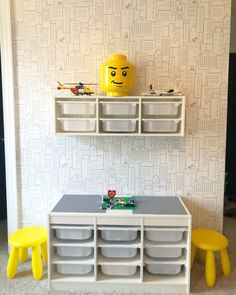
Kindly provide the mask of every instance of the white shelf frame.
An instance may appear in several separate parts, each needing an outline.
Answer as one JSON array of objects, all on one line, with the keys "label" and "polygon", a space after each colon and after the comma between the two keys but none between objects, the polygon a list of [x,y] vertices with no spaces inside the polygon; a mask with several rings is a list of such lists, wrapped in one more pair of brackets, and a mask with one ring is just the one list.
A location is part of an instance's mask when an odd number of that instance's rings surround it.
[{"label": "white shelf frame", "polygon": [[[185,108],[186,104],[185,100],[185,96],[178,96],[171,95],[167,96],[136,96],[118,97],[96,96],[56,96],[54,100],[55,112],[55,124],[54,129],[56,134],[72,136],[77,135],[81,136],[85,135],[98,136],[157,136],[161,137],[165,136],[178,137],[184,136],[185,132]],[[135,116],[103,116],[101,109],[104,102],[117,104],[118,103],[137,103],[137,111]],[[60,111],[60,103],[80,103],[84,102],[91,103],[93,101],[96,107],[94,116],[89,115],[77,116],[76,115],[70,116],[62,115]],[[178,104],[180,108],[176,117],[166,115],[156,116],[143,116],[143,105],[148,103],[161,104],[161,103],[170,104]],[[63,131],[59,122],[61,120],[95,120],[95,127],[94,131],[85,132],[71,131]],[[102,121],[109,121],[117,120],[124,121],[136,121],[136,125],[135,132],[102,132]],[[177,127],[177,132],[148,132],[143,131],[143,122],[147,122],[149,121],[170,121],[175,123]]]},{"label": "white shelf frame", "polygon": [[[191,241],[191,216],[187,209],[179,197],[188,215],[160,215],[138,214],[126,216],[113,216],[108,214],[64,213],[51,212],[48,219],[49,231],[49,241],[48,245],[49,255],[48,271],[49,277],[49,287],[55,290],[77,290],[81,288],[88,290],[134,290],[138,292],[145,291],[160,291],[168,293],[182,293],[189,294],[190,290],[190,263]],[[89,228],[93,227],[93,237],[89,239],[87,245],[91,247],[91,241],[93,241],[94,250],[92,258],[88,257],[87,263],[86,259],[74,258],[74,263],[91,264],[94,266],[92,272],[87,275],[63,275],[58,273],[55,267],[55,263],[73,263],[73,258],[67,258],[65,257],[60,260],[56,254],[55,247],[59,241],[55,236],[55,225],[70,225],[79,226],[85,225]],[[99,234],[100,228],[104,228],[108,226],[112,227],[125,229],[125,227],[132,229],[136,227],[140,232],[136,240],[125,243],[126,247],[130,242],[130,246],[138,249],[137,255],[132,258],[123,259],[115,258],[104,258],[100,256],[100,246],[120,246],[120,241],[104,241],[100,239]],[[169,242],[162,243],[146,241],[144,231],[149,227],[156,227],[157,230],[164,227],[168,230],[177,230],[183,227],[187,234],[183,236],[183,241],[175,243]],[[159,247],[170,247],[175,246],[184,248],[184,253],[177,259],[152,259],[144,253],[145,246],[154,246]],[[151,261],[155,263],[164,263],[169,264],[182,264],[181,271],[178,275],[156,275],[150,274],[146,271],[145,264]],[[137,266],[137,273],[130,277],[108,276],[104,275],[100,270],[100,265],[128,265]],[[78,245],[84,246],[87,243],[78,242]],[[70,242],[74,245],[75,241]]]}]

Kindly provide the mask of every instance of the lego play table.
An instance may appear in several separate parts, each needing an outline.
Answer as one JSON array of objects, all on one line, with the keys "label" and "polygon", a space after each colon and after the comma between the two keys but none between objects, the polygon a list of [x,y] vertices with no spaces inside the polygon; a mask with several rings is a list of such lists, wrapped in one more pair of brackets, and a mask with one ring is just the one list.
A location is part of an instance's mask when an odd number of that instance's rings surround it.
[{"label": "lego play table", "polygon": [[57,290],[78,290],[82,289],[106,291],[111,290],[125,291],[130,290],[138,292],[150,291],[169,293],[190,293],[190,285],[191,216],[180,197],[174,197],[135,196],[136,206],[134,210],[108,210],[100,209],[101,195],[64,195],[49,214],[49,267],[48,271],[50,288]]}]

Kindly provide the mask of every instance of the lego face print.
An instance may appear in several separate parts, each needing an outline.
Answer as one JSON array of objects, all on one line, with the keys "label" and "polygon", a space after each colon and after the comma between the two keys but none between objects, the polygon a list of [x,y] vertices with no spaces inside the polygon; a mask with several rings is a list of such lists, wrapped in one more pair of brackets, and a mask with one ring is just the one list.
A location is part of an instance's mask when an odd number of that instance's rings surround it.
[{"label": "lego face print", "polygon": [[110,80],[109,78],[111,84],[119,88],[120,88],[126,85],[128,75],[129,71],[129,66],[126,66],[119,68],[111,66],[108,67],[109,72],[108,75],[110,76]]}]

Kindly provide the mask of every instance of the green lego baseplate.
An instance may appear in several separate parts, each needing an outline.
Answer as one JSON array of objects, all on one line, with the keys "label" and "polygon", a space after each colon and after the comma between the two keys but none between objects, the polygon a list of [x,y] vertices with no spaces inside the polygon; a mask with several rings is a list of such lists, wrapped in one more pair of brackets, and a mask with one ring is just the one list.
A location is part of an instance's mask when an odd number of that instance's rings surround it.
[{"label": "green lego baseplate", "polygon": [[136,202],[134,197],[132,196],[116,196],[112,198],[111,198],[107,195],[103,195],[102,197],[102,201],[100,207],[101,209],[114,210],[128,210],[135,209],[136,205]]}]

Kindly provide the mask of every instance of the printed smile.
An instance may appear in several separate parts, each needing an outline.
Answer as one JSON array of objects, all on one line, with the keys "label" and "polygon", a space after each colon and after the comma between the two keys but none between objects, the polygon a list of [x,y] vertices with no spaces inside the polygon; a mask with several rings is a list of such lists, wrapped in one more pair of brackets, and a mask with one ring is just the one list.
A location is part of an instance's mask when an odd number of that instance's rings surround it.
[{"label": "printed smile", "polygon": [[120,85],[124,83],[122,82],[116,82],[113,80],[110,82],[112,83]]}]

